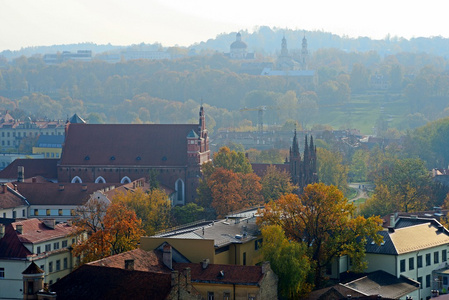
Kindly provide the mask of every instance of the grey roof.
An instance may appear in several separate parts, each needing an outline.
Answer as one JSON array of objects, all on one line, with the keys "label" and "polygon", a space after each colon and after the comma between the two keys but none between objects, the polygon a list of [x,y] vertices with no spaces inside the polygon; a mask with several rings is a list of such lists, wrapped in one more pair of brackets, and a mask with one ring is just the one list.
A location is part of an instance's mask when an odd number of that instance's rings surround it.
[{"label": "grey roof", "polygon": [[193,129],[188,133],[187,138],[198,138],[198,135]]},{"label": "grey roof", "polygon": [[413,280],[402,276],[398,278],[384,271],[379,270],[369,274],[368,275],[343,285],[354,289],[368,295],[382,295],[382,297],[394,299],[398,299],[418,289],[419,289],[419,282]]},{"label": "grey roof", "polygon": [[261,234],[257,225],[255,216],[242,220],[237,219],[235,220],[223,220],[212,222],[207,225],[185,229],[179,229],[175,231],[167,232],[158,235],[155,237],[185,238],[200,239],[214,240],[214,244],[217,249],[234,243],[245,243],[256,238]]},{"label": "grey roof", "polygon": [[85,120],[84,120],[75,113],[69,120],[69,122],[73,124],[74,123],[84,123],[84,124],[86,123]]},{"label": "grey roof", "polygon": [[396,255],[398,254],[396,249],[392,241],[388,232],[386,231],[377,232],[383,237],[383,241],[381,245],[378,245],[374,243],[372,239],[369,238],[365,247],[366,251],[366,253],[379,254],[385,254]]},{"label": "grey roof", "polygon": [[62,144],[64,143],[64,136],[62,135],[40,135],[36,144],[38,146],[36,147],[55,148],[62,148]]}]

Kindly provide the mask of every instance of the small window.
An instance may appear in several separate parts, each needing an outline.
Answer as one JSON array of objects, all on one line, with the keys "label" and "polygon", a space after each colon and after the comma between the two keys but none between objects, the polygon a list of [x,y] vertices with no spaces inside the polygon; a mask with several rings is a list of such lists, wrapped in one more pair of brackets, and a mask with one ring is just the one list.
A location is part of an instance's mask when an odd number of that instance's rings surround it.
[{"label": "small window", "polygon": [[207,292],[207,300],[214,300],[214,292]]},{"label": "small window", "polygon": [[45,265],[40,265],[40,267],[44,272],[45,268]]},{"label": "small window", "polygon": [[62,246],[63,248],[67,247],[68,243],[67,240],[63,240],[65,241],[62,241]]},{"label": "small window", "polygon": [[410,257],[412,258],[409,258],[409,270],[414,270],[414,257]]},{"label": "small window", "polygon": [[51,244],[46,244],[45,246],[45,250],[46,252],[51,251]]},{"label": "small window", "polygon": [[223,295],[223,300],[230,300],[231,299],[230,296],[230,292],[224,292]]},{"label": "small window", "polygon": [[0,278],[5,278],[5,269],[4,268],[0,268]]},{"label": "small window", "polygon": [[66,269],[68,268],[68,259],[66,258],[64,258],[63,263],[63,268]]},{"label": "small window", "polygon": [[246,265],[246,252],[244,252],[243,255],[243,265]]},{"label": "small window", "polygon": [[418,255],[420,256],[417,256],[417,268],[422,268],[422,255]]},{"label": "small window", "polygon": [[25,209],[23,209],[22,212],[22,217],[23,217],[27,216],[25,214]]},{"label": "small window", "polygon": [[14,219],[17,218],[17,212],[15,211],[13,211],[13,217]]},{"label": "small window", "polygon": [[447,251],[446,250],[442,250],[442,262],[446,262],[447,260]]},{"label": "small window", "polygon": [[420,285],[420,288],[423,289],[423,284],[422,277],[418,277],[418,281]]},{"label": "small window", "polygon": [[262,241],[264,240],[260,239],[256,239],[258,240],[255,240],[255,248],[256,252],[258,250],[262,247]]},{"label": "small window", "polygon": [[434,252],[434,264],[440,263],[439,262],[439,252],[435,251],[437,252]]},{"label": "small window", "polygon": [[58,209],[58,215],[61,216],[63,215],[63,210],[62,209]]},{"label": "small window", "polygon": [[49,272],[53,272],[53,262],[49,262]]},{"label": "small window", "polygon": [[400,260],[400,272],[405,272],[406,270],[406,263],[405,259],[401,259],[403,260]]},{"label": "small window", "polygon": [[41,252],[41,246],[37,246],[36,251],[37,254],[40,254]]},{"label": "small window", "polygon": [[34,209],[34,215],[37,216],[39,215],[38,209]]},{"label": "small window", "polygon": [[57,260],[56,263],[56,271],[60,271],[61,267],[61,263],[60,260]]},{"label": "small window", "polygon": [[51,213],[50,209],[46,209],[46,215],[49,216],[50,216]]},{"label": "small window", "polygon": [[55,242],[54,245],[54,249],[56,249],[54,250],[59,249],[59,242]]},{"label": "small window", "polygon": [[430,286],[431,279],[430,281],[431,277],[431,275],[429,274],[430,275],[426,275],[426,288],[429,288]]},{"label": "small window", "polygon": [[426,255],[426,266],[432,265],[431,264],[431,254],[429,253],[427,254]]}]

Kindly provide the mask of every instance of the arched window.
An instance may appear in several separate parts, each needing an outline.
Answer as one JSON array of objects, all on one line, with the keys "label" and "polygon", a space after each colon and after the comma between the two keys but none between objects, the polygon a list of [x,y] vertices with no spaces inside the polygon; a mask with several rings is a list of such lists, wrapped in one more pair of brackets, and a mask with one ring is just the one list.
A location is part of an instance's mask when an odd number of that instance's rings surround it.
[{"label": "arched window", "polygon": [[82,183],[82,181],[80,177],[79,176],[75,176],[71,181],[71,183]]},{"label": "arched window", "polygon": [[99,176],[95,181],[95,183],[106,183],[105,179],[101,176]]},{"label": "arched window", "polygon": [[184,181],[183,183],[182,179],[178,179],[175,184],[176,196],[176,204],[184,204],[185,196],[184,185]]},{"label": "arched window", "polygon": [[131,179],[127,176],[126,176],[122,178],[120,182],[120,183],[124,184],[129,183],[131,183]]}]

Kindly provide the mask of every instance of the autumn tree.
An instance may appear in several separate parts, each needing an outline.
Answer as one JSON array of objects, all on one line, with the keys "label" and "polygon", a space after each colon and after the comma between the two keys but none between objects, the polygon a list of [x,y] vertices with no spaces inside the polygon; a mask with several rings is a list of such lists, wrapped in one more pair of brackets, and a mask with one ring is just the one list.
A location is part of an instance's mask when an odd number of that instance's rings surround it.
[{"label": "autumn tree", "polygon": [[274,201],[278,199],[283,195],[289,194],[293,192],[296,188],[292,183],[291,179],[291,175],[285,171],[278,170],[275,166],[271,165],[267,169],[265,175],[261,178],[262,190],[262,194],[264,198],[265,202]]},{"label": "autumn tree", "polygon": [[304,243],[299,243],[295,241],[289,241],[286,237],[282,227],[278,225],[273,225],[269,226],[265,226],[262,230],[263,243],[262,248],[262,256],[265,261],[269,261],[272,269],[278,275],[279,279],[278,286],[279,294],[283,297],[290,299],[297,299],[311,291],[311,285],[306,282],[306,280],[311,268],[311,263],[307,254],[307,250]]},{"label": "autumn tree", "polygon": [[419,159],[395,159],[392,164],[384,165],[384,170],[378,173],[375,181],[376,187],[373,196],[365,205],[362,211],[365,215],[370,213],[378,215],[383,215],[387,213],[398,211],[409,212],[424,210],[433,205],[431,200],[433,185],[430,175],[425,166],[423,161]]},{"label": "autumn tree", "polygon": [[353,268],[356,272],[362,270],[367,266],[364,260],[367,237],[374,239],[377,243],[381,243],[381,236],[376,233],[381,230],[382,220],[378,217],[371,217],[366,219],[360,216],[354,218],[354,207],[335,186],[328,186],[322,183],[307,185],[300,197],[294,194],[282,196],[278,201],[267,204],[258,224],[281,226],[284,231],[287,239],[300,243],[306,247],[308,256],[314,267],[311,273],[315,287],[320,288],[323,282],[324,270],[335,259],[343,255],[348,255],[353,261]]},{"label": "autumn tree", "polygon": [[97,201],[90,207],[95,207],[100,209],[100,211],[91,211],[87,213],[88,219],[84,220],[80,218],[74,223],[80,231],[86,231],[89,237],[75,246],[73,252],[74,256],[81,256],[81,264],[85,263],[103,258],[109,256],[132,250],[137,248],[141,236],[144,232],[141,226],[141,220],[137,218],[135,212],[130,210],[122,203],[112,203],[107,209],[103,217],[103,205]]},{"label": "autumn tree", "polygon": [[229,170],[222,168],[217,168],[209,178],[207,182],[209,188],[211,192],[212,201],[211,205],[215,210],[218,216],[224,217],[223,216],[230,212],[244,208],[262,204],[263,203],[263,199],[261,195],[261,189],[260,178],[254,174],[235,173]]},{"label": "autumn tree", "polygon": [[113,201],[122,203],[126,205],[126,207],[134,211],[138,218],[142,220],[142,224],[146,235],[153,235],[158,231],[168,228],[171,224],[171,216],[170,212],[171,208],[171,204],[165,192],[160,189],[152,189],[149,191],[145,191],[142,189],[136,189],[134,192],[118,193],[113,197]]},{"label": "autumn tree", "polygon": [[347,182],[348,166],[343,163],[343,159],[342,155],[338,152],[334,152],[327,150],[323,148],[317,148],[317,167],[318,171],[319,181],[327,185],[333,185],[335,186],[344,193],[347,191]]}]

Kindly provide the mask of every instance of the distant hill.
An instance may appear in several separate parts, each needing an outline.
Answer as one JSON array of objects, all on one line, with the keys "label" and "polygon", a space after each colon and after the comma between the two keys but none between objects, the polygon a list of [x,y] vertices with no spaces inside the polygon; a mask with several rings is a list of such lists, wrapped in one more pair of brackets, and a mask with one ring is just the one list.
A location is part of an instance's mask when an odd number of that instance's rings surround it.
[{"label": "distant hill", "polygon": [[[310,31],[275,28],[271,28],[266,26],[262,26],[250,34],[247,30],[241,31],[242,39],[248,46],[248,51],[259,53],[263,55],[271,55],[279,52],[282,38],[285,36],[287,40],[289,50],[294,51],[301,48],[302,39],[305,36],[308,42],[308,50],[313,51],[322,48],[335,48],[349,52],[359,52],[376,51],[382,56],[401,52],[426,53],[441,56],[445,58],[449,58],[449,39],[437,36],[428,38],[420,37],[409,39],[398,37],[386,37],[381,40],[376,40],[366,37],[352,38],[345,36],[340,36],[329,32],[319,31]],[[78,50],[91,50],[94,55],[106,52],[113,53],[129,48],[141,50],[157,50],[164,47],[160,44],[143,44],[127,46],[108,45],[99,45],[92,43],[79,43],[81,44],[60,45],[29,47],[14,51],[7,50],[0,53],[0,55],[9,60],[19,57],[23,55],[29,57],[38,54],[56,53],[66,51],[75,52]],[[209,50],[221,52],[229,52],[229,46],[235,40],[236,32],[218,34],[215,38],[193,44],[187,48],[192,48],[198,51],[205,50]]]}]

